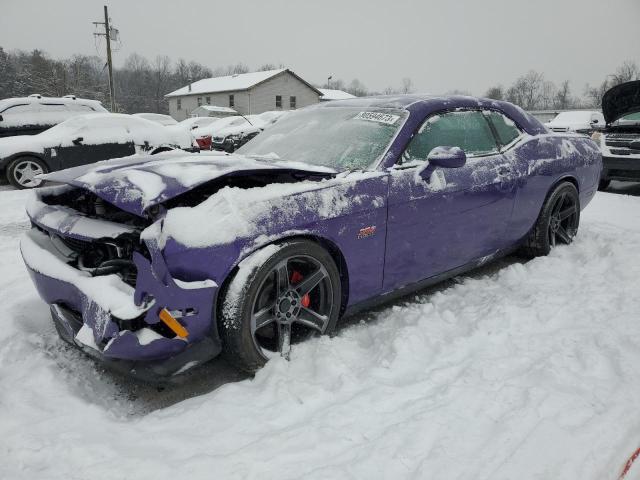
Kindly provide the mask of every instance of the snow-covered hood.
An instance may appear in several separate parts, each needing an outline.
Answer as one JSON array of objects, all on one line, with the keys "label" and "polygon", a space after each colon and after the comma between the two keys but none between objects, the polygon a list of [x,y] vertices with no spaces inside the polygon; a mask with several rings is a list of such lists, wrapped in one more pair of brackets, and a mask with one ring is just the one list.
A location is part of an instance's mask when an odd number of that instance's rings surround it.
[{"label": "snow-covered hood", "polygon": [[545,124],[548,128],[567,128],[571,130],[581,129],[590,127],[590,122],[586,121],[581,121],[563,122],[564,121],[557,122],[552,121]]},{"label": "snow-covered hood", "polygon": [[145,210],[177,196],[205,183],[221,177],[264,170],[280,170],[332,174],[337,173],[329,168],[296,162],[258,160],[239,155],[231,155],[220,152],[215,152],[204,154],[189,154],[180,150],[156,155],[141,155],[106,161],[55,172],[42,176],[43,179],[86,189],[121,209],[139,216],[145,216]]},{"label": "snow-covered hood", "polygon": [[602,110],[607,124],[611,124],[625,115],[633,113],[640,112],[640,80],[636,80],[618,85],[612,88],[605,93],[602,100]]}]

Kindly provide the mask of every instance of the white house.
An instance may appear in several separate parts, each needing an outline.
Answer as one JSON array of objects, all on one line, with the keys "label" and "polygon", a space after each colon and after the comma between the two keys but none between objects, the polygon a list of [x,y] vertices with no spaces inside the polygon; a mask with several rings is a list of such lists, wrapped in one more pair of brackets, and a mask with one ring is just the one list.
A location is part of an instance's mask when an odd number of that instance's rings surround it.
[{"label": "white house", "polygon": [[318,103],[321,92],[289,69],[274,70],[248,73],[199,80],[166,95],[169,102],[169,112],[172,117],[179,121],[188,118],[196,108],[205,105],[212,105],[231,108],[244,115],[261,113],[266,111],[281,110],[291,110],[313,104]]}]

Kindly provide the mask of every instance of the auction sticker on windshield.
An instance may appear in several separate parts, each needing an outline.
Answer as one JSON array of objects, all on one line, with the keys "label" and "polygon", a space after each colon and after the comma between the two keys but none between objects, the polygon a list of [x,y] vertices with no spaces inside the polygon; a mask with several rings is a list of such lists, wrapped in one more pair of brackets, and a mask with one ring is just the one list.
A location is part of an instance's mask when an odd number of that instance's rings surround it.
[{"label": "auction sticker on windshield", "polygon": [[364,111],[357,114],[355,118],[358,119],[370,121],[392,125],[396,123],[400,116],[396,115],[378,112],[368,112]]}]

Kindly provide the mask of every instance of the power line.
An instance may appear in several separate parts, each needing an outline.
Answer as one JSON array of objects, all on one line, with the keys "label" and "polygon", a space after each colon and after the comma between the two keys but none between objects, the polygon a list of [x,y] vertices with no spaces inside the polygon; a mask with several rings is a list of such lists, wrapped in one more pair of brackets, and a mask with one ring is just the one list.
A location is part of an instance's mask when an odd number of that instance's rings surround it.
[{"label": "power line", "polygon": [[108,14],[108,9],[106,5],[104,7],[104,22],[93,22],[94,25],[102,25],[104,29],[104,32],[96,32],[92,35],[96,37],[104,36],[106,40],[107,61],[109,81],[109,87],[111,111],[115,113],[115,98],[113,76],[112,58],[111,41],[112,37],[117,41],[119,38],[119,30],[110,25],[110,20]]}]

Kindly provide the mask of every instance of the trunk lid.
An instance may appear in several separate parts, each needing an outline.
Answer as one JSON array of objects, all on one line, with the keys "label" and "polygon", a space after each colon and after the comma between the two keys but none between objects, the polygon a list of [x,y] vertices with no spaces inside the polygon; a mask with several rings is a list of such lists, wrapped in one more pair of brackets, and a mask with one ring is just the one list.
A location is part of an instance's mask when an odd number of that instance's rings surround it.
[{"label": "trunk lid", "polygon": [[189,154],[182,151],[174,151],[151,156],[147,155],[110,160],[51,173],[40,177],[46,180],[62,183],[89,190],[104,200],[127,212],[144,217],[148,208],[166,201],[213,180],[227,176],[251,174],[263,171],[293,171],[331,175],[336,174],[333,169],[296,162],[258,160],[242,156],[215,152],[204,154]]}]

